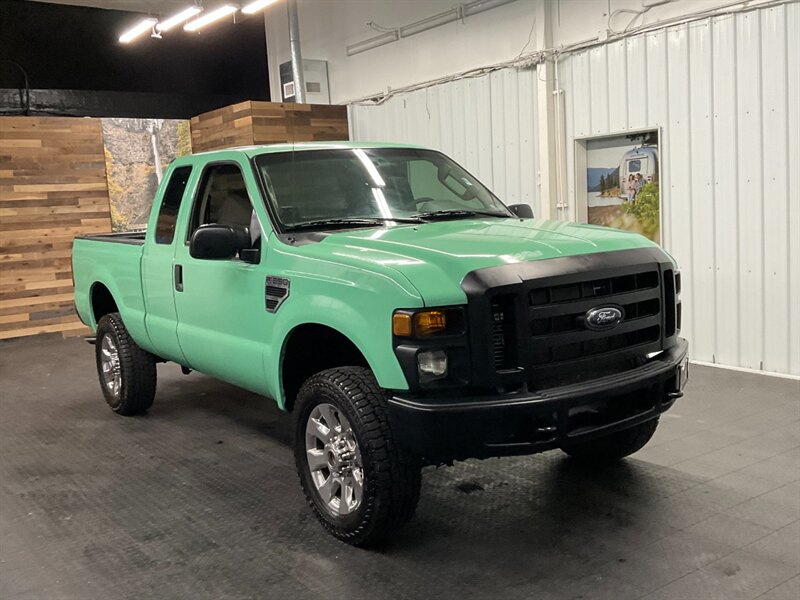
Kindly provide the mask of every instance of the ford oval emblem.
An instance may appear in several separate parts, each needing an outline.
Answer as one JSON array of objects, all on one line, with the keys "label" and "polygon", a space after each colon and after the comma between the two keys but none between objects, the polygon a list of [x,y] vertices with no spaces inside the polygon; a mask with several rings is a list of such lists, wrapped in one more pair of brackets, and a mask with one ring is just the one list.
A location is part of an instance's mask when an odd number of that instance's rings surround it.
[{"label": "ford oval emblem", "polygon": [[624,318],[624,310],[618,306],[604,306],[590,309],[584,316],[584,322],[587,328],[596,331],[608,330],[617,326]]}]

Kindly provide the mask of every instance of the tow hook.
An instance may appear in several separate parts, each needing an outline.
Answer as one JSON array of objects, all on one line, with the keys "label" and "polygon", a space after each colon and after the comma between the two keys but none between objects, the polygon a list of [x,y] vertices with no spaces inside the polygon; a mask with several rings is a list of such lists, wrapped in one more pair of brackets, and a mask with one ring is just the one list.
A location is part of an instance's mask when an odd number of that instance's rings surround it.
[{"label": "tow hook", "polygon": [[687,383],[689,378],[689,362],[688,357],[685,357],[681,363],[676,369],[676,374],[675,379],[676,389],[667,393],[667,397],[672,400],[680,398],[684,395],[683,390]]},{"label": "tow hook", "polygon": [[539,443],[550,441],[556,437],[557,431],[557,426],[543,426],[541,427],[537,427],[534,431],[535,441]]}]

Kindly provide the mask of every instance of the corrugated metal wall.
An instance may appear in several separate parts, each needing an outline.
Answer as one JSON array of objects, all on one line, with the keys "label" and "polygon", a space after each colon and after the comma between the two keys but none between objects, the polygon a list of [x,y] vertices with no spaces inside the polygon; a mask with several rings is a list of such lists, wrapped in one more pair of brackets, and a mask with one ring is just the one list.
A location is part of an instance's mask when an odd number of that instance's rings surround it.
[{"label": "corrugated metal wall", "polygon": [[[558,63],[559,83],[565,93],[568,174],[574,171],[574,139],[644,128],[662,128],[662,198],[664,244],[683,267],[684,332],[692,343],[692,357],[697,360],[800,375],[800,152],[800,4],[790,4],[695,22],[615,42],[567,58]],[[573,177],[568,182],[571,216],[575,210]]]},{"label": "corrugated metal wall", "polygon": [[507,203],[529,203],[538,213],[537,164],[537,136],[536,69],[518,70],[507,69],[476,78],[464,79],[430,87],[392,98],[378,106],[351,105],[349,116],[352,140],[365,141],[387,141],[419,144],[439,150],[450,156],[485,183]]},{"label": "corrugated metal wall", "polygon": [[[664,245],[683,266],[684,333],[691,341],[693,359],[800,376],[800,4],[794,3],[684,24],[601,46],[563,59],[558,64],[559,84],[564,91],[569,216],[575,218],[575,139],[659,127],[662,134],[661,172]],[[505,70],[477,79],[449,83],[394,98],[381,107],[351,107],[352,139],[405,141],[437,147],[456,158],[509,202],[532,201],[538,211],[535,73]]]}]

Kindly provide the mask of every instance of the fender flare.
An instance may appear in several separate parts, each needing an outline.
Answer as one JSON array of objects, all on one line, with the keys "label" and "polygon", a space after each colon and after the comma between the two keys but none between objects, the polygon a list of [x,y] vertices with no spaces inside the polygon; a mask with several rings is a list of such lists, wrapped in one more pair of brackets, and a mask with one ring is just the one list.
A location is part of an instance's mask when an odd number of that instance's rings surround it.
[{"label": "fender flare", "polygon": [[274,333],[274,339],[282,341],[264,353],[266,380],[272,383],[271,396],[275,399],[281,408],[285,410],[286,402],[284,395],[283,369],[287,344],[293,333],[300,327],[307,325],[317,325],[329,328],[351,342],[363,357],[381,387],[393,389],[408,389],[408,384],[396,358],[391,343],[391,332],[387,331],[386,336],[374,336],[374,330],[355,309],[338,300],[320,296],[318,300],[325,300],[325,310],[314,310],[314,298],[308,298],[306,302],[285,304],[276,314],[285,313],[280,321],[281,325]]}]

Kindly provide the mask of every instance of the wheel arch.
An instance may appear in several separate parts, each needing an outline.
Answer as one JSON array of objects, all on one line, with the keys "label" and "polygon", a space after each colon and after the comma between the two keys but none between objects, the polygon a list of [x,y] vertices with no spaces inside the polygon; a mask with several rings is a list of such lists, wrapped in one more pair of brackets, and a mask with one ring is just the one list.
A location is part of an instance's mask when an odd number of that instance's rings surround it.
[{"label": "wheel arch", "polygon": [[358,366],[371,368],[365,352],[348,336],[332,326],[314,322],[309,322],[297,325],[291,329],[284,339],[280,363],[280,389],[283,408],[288,411],[292,410],[298,392],[303,383],[314,374],[327,369],[348,366]]},{"label": "wheel arch", "polygon": [[119,306],[111,290],[103,282],[97,281],[91,285],[89,299],[91,314],[94,321],[95,328],[103,316],[115,312],[119,312]]}]

